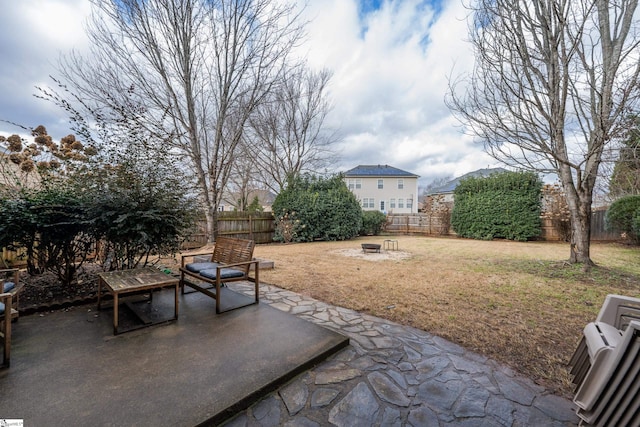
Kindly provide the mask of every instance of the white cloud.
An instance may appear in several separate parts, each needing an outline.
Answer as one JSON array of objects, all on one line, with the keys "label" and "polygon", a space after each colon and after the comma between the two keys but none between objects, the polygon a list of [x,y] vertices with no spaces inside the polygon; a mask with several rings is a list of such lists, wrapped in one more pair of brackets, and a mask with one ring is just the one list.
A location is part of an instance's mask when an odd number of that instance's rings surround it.
[{"label": "white cloud", "polygon": [[[300,47],[313,67],[329,67],[334,73],[330,88],[334,109],[329,119],[329,126],[338,128],[343,140],[338,149],[343,158],[336,170],[345,170],[360,164],[389,164],[421,175],[424,182],[443,176],[459,175],[493,163],[470,138],[462,134],[444,103],[448,76],[455,64],[457,70],[468,70],[472,60],[470,47],[464,40],[467,34],[466,17],[468,12],[458,0],[443,0],[436,14],[429,1],[411,0],[381,0],[378,7],[365,12],[357,0],[298,0],[309,4],[304,14],[309,21],[307,43]],[[84,24],[90,10],[89,0],[21,0],[3,2],[3,33],[0,37],[0,49],[3,53],[3,67],[0,73],[0,118],[31,126],[43,123],[57,139],[69,132],[66,115],[51,104],[33,97],[36,85],[51,85],[49,74],[56,74],[54,66],[60,53],[85,48]],[[7,128],[0,123],[0,130]]]},{"label": "white cloud", "polygon": [[465,43],[467,28],[465,19],[468,12],[459,1],[445,1],[438,14],[425,0],[384,1],[380,8],[360,17],[358,3],[354,0],[312,0],[309,4],[307,15],[311,21],[309,28],[309,42],[305,47],[310,64],[318,68],[325,67],[334,71],[331,92],[334,108],[329,120],[332,126],[340,129],[343,140],[341,146],[343,161],[338,167],[343,171],[359,164],[389,164],[423,176],[423,182],[447,175],[459,175],[493,163],[470,138],[462,134],[444,103],[449,76],[455,64],[457,70],[468,70],[472,63],[471,47]]},{"label": "white cloud", "polygon": [[[83,25],[90,9],[89,0],[21,0],[19,1],[4,1],[2,7],[3,31],[0,37],[0,49],[3,53],[3,66],[0,72],[0,86],[2,93],[0,100],[0,120],[12,121],[21,125],[34,127],[40,124],[45,125],[52,134],[57,131],[62,136],[68,133],[66,114],[49,102],[34,97],[38,92],[35,86],[46,86],[52,83],[48,76],[57,74],[54,66],[61,52],[66,52],[73,48],[82,49],[87,45]],[[0,124],[0,129],[13,133],[19,130],[15,127]]]}]

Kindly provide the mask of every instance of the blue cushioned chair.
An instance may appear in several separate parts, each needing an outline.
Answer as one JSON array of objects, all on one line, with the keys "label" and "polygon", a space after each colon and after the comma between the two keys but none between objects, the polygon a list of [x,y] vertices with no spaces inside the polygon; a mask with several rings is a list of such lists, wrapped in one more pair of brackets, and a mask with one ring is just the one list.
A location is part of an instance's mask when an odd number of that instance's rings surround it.
[{"label": "blue cushioned chair", "polygon": [[[259,261],[253,259],[254,241],[250,240],[225,237],[217,237],[213,253],[209,252],[205,255],[211,255],[210,262],[186,262],[187,258],[206,254],[204,253],[183,254],[180,271],[180,284],[184,295],[186,285],[216,300],[216,313],[222,312],[258,303],[259,297]],[[239,300],[230,289],[222,289],[226,282],[232,281],[247,281],[254,282],[254,298],[246,298],[249,302],[235,302]],[[221,301],[223,296],[227,303],[222,306]],[[254,275],[249,275],[252,270]]]}]

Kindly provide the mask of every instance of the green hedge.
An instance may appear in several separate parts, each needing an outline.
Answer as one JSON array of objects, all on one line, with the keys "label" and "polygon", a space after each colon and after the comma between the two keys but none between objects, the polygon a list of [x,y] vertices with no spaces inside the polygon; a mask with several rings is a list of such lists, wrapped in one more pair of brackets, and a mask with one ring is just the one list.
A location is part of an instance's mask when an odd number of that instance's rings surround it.
[{"label": "green hedge", "polygon": [[359,234],[364,236],[369,235],[379,235],[382,230],[384,229],[387,219],[386,215],[379,211],[363,211],[362,218],[362,227]]},{"label": "green hedge", "polygon": [[[359,203],[353,194],[346,186],[342,177],[338,175],[329,178],[325,178],[307,175],[290,180],[288,186],[276,198],[272,207],[276,221],[275,241],[292,241],[301,242],[317,240],[346,240],[357,236],[362,224],[362,211]],[[284,221],[288,221],[294,229],[288,238],[281,231],[287,228]]]},{"label": "green hedge", "polygon": [[539,236],[541,232],[541,223],[540,219],[542,182],[537,175],[531,172],[506,172],[483,178],[470,178],[462,180],[454,192],[455,202],[451,219],[452,227],[459,236],[484,240],[490,240],[496,238],[523,241]]},{"label": "green hedge", "polygon": [[637,244],[640,243],[640,195],[632,195],[623,197],[613,202],[607,211],[605,219],[606,223],[607,230],[614,230],[626,233],[628,238]]}]

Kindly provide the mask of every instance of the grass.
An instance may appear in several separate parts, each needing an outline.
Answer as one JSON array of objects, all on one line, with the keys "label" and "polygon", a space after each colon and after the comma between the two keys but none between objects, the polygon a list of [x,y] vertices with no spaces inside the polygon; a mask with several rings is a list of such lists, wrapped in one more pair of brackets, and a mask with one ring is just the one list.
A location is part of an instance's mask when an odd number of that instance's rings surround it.
[{"label": "grass", "polygon": [[[606,295],[612,293],[640,297],[640,249],[614,244],[592,244],[592,258],[598,266],[585,273],[581,267],[563,262],[569,255],[569,245],[565,243],[492,241],[406,236],[381,237],[377,236],[342,242],[258,245],[254,256],[275,261],[274,270],[261,270],[261,281],[313,297],[332,304],[353,309],[422,329],[506,364],[556,393],[570,395],[572,391],[567,365],[586,323],[595,319]],[[375,254],[361,254],[361,242],[381,243],[386,238],[398,239],[399,250],[406,258],[377,259]]]}]

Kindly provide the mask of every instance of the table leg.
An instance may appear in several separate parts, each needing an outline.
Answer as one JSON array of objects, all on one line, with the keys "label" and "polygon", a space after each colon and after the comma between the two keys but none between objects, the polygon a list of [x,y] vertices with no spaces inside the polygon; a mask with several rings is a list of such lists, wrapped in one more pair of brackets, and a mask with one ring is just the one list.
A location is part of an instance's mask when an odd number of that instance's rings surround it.
[{"label": "table leg", "polygon": [[114,293],[113,298],[113,307],[114,317],[113,321],[114,331],[114,335],[118,335],[118,305],[119,307],[118,300],[118,293]]},{"label": "table leg", "polygon": [[101,308],[101,297],[102,283],[102,279],[103,278],[99,277],[98,282],[98,286],[97,305],[97,309],[100,310]]},{"label": "table leg", "polygon": [[179,298],[178,300],[179,294],[179,284],[176,284],[175,287],[175,304],[174,319],[178,320],[179,304]]}]

